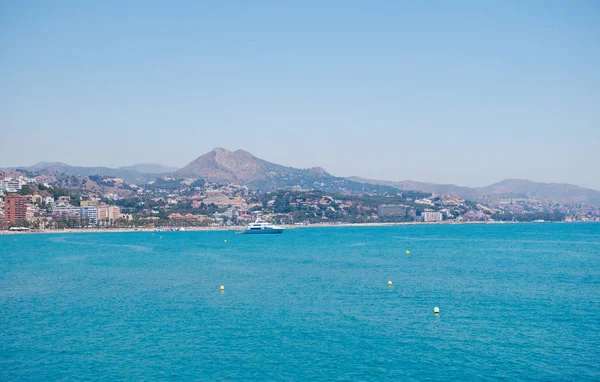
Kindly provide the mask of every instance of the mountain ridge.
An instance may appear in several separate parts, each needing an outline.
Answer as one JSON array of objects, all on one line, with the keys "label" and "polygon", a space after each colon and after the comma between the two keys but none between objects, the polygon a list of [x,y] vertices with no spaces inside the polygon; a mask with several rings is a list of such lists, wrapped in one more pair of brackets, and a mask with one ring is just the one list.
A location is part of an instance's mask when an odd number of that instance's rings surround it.
[{"label": "mountain ridge", "polygon": [[350,180],[372,184],[377,184],[439,194],[451,194],[466,199],[484,201],[498,201],[502,199],[509,199],[524,198],[568,204],[583,204],[600,205],[600,191],[566,183],[553,183],[539,182],[523,179],[508,178],[484,187],[470,187],[451,184],[440,184],[407,180],[403,181],[387,181],[370,179],[358,177],[348,177]]},{"label": "mountain ridge", "polygon": [[170,167],[164,165],[144,163],[114,168],[99,166],[90,167],[82,166],[74,166],[61,162],[40,162],[31,166],[25,167],[17,167],[17,169],[50,173],[54,172],[63,173],[69,175],[82,175],[87,176],[96,175],[120,178],[124,179],[126,182],[134,184],[142,184],[159,176],[166,176],[174,171],[162,172],[145,172],[153,168],[158,169],[167,169]]},{"label": "mountain ridge", "polygon": [[[567,204],[583,204],[600,205],[600,191],[565,183],[553,183],[537,182],[524,179],[507,179],[482,187],[470,187],[451,184],[441,184],[408,180],[402,181],[391,181],[370,179],[358,177],[336,177],[320,167],[302,169],[276,164],[257,157],[241,148],[232,152],[220,146],[195,159],[185,166],[175,171],[173,167],[150,163],[144,163],[116,168],[73,166],[60,162],[41,162],[29,167],[20,167],[26,170],[50,173],[59,172],[71,175],[96,175],[122,178],[129,183],[142,184],[159,177],[201,178],[215,183],[235,183],[263,191],[270,191],[295,187],[303,189],[316,189],[337,192],[381,192],[390,194],[397,193],[398,189],[408,191],[414,190],[429,193],[455,195],[464,199],[485,202],[497,202],[503,199],[532,199]],[[160,173],[151,171],[166,170]]]}]

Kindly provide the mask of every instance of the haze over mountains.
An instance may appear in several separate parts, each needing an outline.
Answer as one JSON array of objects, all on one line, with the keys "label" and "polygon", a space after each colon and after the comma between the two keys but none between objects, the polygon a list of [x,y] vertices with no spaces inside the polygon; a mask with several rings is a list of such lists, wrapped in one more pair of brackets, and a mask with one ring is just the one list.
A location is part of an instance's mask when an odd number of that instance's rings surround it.
[{"label": "haze over mountains", "polygon": [[233,183],[264,191],[297,187],[304,189],[319,189],[332,192],[380,192],[395,193],[398,189],[420,191],[439,194],[452,194],[465,199],[486,202],[493,202],[501,199],[518,198],[533,199],[568,204],[585,204],[600,205],[600,191],[567,184],[536,182],[518,179],[507,179],[485,187],[467,187],[450,184],[440,184],[410,181],[393,181],[375,180],[356,177],[345,178],[333,176],[320,167],[301,169],[279,165],[259,158],[244,150],[229,151],[223,148],[217,148],[197,158],[181,169],[155,164],[140,164],[116,168],[71,166],[60,162],[43,162],[23,169],[31,171],[58,172],[73,175],[98,175],[122,178],[129,183],[143,184],[157,177],[166,176],[178,178],[200,178],[217,183]]},{"label": "haze over mountains", "polygon": [[415,190],[431,193],[456,195],[462,198],[477,201],[497,201],[501,199],[515,199],[519,198],[549,201],[566,204],[583,204],[600,205],[600,191],[569,184],[536,182],[522,179],[506,179],[485,187],[468,187],[449,184],[440,184],[412,181],[408,180],[399,182],[375,180],[356,177],[350,177],[353,181],[375,184],[385,185],[402,189]]},{"label": "haze over mountains", "polygon": [[35,171],[42,171],[48,173],[56,172],[71,175],[85,175],[83,176],[97,175],[122,178],[129,183],[138,184],[142,184],[159,176],[165,176],[170,174],[178,169],[158,164],[138,164],[130,166],[125,166],[116,168],[102,167],[94,167],[72,166],[59,162],[41,162],[29,167],[20,167],[26,170]]}]

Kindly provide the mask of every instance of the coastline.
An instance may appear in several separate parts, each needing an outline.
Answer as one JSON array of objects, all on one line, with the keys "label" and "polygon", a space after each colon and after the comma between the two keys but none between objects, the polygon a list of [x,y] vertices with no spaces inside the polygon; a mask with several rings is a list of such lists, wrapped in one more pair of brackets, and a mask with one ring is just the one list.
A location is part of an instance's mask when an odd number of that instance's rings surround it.
[{"label": "coastline", "polygon": [[[154,228],[119,228],[109,229],[105,228],[99,229],[68,229],[56,230],[52,229],[21,231],[14,231],[4,230],[0,231],[0,235],[29,234],[54,234],[77,233],[115,233],[138,232],[177,232],[200,231],[240,231],[244,229],[244,226],[232,226],[228,227],[183,227],[184,231]],[[548,221],[544,222],[492,222],[480,221],[458,222],[451,222],[444,221],[440,222],[407,222],[385,223],[318,223],[307,225],[284,225],[283,227],[287,230],[310,228],[349,227],[375,227],[396,226],[419,225],[461,225],[484,224],[530,224],[534,223],[538,224],[551,223],[582,223],[580,222],[552,222]],[[588,223],[594,223],[593,221]]]}]

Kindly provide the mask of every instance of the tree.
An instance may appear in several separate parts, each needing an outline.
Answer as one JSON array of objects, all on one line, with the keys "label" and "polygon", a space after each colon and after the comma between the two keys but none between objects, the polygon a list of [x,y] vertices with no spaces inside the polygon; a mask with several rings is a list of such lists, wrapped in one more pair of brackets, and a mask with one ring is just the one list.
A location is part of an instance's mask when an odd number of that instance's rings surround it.
[{"label": "tree", "polygon": [[33,190],[31,186],[29,185],[24,185],[18,192],[18,194],[23,195],[29,195],[33,194]]}]

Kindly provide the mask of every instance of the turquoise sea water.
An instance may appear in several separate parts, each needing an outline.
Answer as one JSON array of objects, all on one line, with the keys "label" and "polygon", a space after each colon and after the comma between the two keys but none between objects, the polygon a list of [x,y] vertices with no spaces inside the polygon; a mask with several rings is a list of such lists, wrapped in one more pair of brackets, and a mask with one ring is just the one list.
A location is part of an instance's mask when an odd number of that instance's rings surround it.
[{"label": "turquoise sea water", "polygon": [[[506,224],[502,225],[453,225],[378,227],[303,228],[288,231],[281,235],[236,235],[232,232],[193,232],[0,235],[0,381],[107,380],[463,380],[600,380],[600,224]],[[432,313],[436,305],[442,310],[438,316]]]}]

